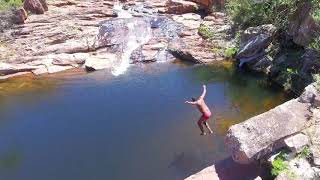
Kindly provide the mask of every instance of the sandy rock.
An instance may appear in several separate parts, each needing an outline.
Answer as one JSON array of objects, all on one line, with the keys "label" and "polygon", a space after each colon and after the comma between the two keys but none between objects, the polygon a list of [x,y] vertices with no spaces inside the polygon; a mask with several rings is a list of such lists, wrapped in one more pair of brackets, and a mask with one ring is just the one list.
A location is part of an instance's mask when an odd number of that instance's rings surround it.
[{"label": "sandy rock", "polygon": [[4,63],[0,63],[0,73],[1,75],[5,75],[12,74],[20,72],[31,72],[29,71],[33,70],[38,68],[35,66],[31,66],[23,64],[12,64]]},{"label": "sandy rock", "polygon": [[89,56],[85,53],[78,53],[76,54],[60,54],[54,57],[53,58],[52,64],[55,65],[64,66],[68,66],[79,67],[79,65],[81,65],[85,63],[86,59]]},{"label": "sandy rock", "polygon": [[217,173],[216,172],[215,166],[213,165],[211,166],[210,166],[197,173],[186,178],[185,180],[219,180],[219,177]]},{"label": "sandy rock", "polygon": [[191,29],[196,29],[200,27],[201,21],[201,16],[197,14],[193,13],[189,13],[181,15],[176,15],[172,16],[173,20],[175,20],[177,22],[182,24],[187,27]]},{"label": "sandy rock", "polygon": [[233,126],[229,128],[228,132],[225,139],[225,143],[227,147],[231,153],[234,160],[239,163],[247,164],[257,159],[259,159],[272,152],[284,146],[278,141],[283,138],[301,131],[308,120],[307,117],[311,117],[311,112],[308,110],[311,104],[304,103],[300,103],[296,98],[283,104],[269,111],[249,119],[242,123]]},{"label": "sandy rock", "polygon": [[15,77],[21,76],[32,73],[30,72],[19,72],[17,73],[11,74],[3,76],[0,76],[0,80],[4,80]]},{"label": "sandy rock", "polygon": [[111,68],[113,64],[114,60],[118,59],[117,58],[115,54],[105,54],[102,56],[92,56],[86,59],[86,61],[84,65],[86,69],[91,71],[94,70],[99,70],[109,68]]},{"label": "sandy rock", "polygon": [[33,13],[38,14],[43,14],[46,10],[47,12],[48,8],[46,4],[46,1],[44,0],[25,0],[24,3],[24,9]]},{"label": "sandy rock", "polygon": [[51,65],[47,67],[48,73],[50,74],[64,71],[74,68],[73,66],[63,66],[55,65]]},{"label": "sandy rock", "polygon": [[302,151],[304,147],[308,145],[310,141],[309,140],[308,136],[305,135],[301,133],[299,133],[292,136],[285,138],[284,141],[285,145],[293,152],[298,153]]},{"label": "sandy rock", "polygon": [[196,3],[183,0],[168,0],[166,3],[166,8],[165,12],[171,14],[178,14],[191,13],[197,11],[199,7]]}]

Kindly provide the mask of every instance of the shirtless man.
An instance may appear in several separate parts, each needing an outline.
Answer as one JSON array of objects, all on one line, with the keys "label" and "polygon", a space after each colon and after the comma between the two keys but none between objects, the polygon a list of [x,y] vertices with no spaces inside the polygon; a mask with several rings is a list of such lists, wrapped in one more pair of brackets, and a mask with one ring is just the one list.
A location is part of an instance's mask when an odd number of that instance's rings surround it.
[{"label": "shirtless man", "polygon": [[211,112],[207,105],[205,103],[204,98],[206,94],[206,87],[207,86],[203,85],[203,92],[201,96],[197,99],[196,98],[192,98],[192,102],[186,101],[185,103],[193,105],[195,105],[202,114],[202,115],[198,121],[197,123],[201,131],[201,135],[206,135],[206,133],[204,131],[203,125],[208,129],[210,133],[214,133],[213,132],[210,127],[207,121],[211,116]]}]

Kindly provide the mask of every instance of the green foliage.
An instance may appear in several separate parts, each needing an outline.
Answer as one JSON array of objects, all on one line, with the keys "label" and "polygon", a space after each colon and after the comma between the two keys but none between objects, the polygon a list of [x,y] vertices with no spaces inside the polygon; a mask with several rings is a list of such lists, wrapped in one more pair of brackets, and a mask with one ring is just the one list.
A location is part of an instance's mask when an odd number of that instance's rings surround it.
[{"label": "green foliage", "polygon": [[22,6],[23,3],[22,0],[0,0],[0,11],[9,10],[7,9],[14,8]]},{"label": "green foliage", "polygon": [[198,29],[198,34],[200,35],[205,39],[212,39],[214,35],[214,34],[208,26],[201,24],[199,28]]},{"label": "green foliage", "polygon": [[315,86],[318,91],[320,91],[320,74],[315,74],[313,75],[313,79],[315,82]]},{"label": "green foliage", "polygon": [[[233,20],[239,27],[244,29],[251,26],[258,26],[264,24],[269,24],[269,23],[273,24],[279,28],[285,29],[288,24],[289,18],[296,10],[300,2],[304,3],[307,0],[266,0],[262,1],[248,0],[228,0],[226,7],[227,11]],[[320,0],[310,0],[313,6],[314,12],[314,17],[320,17],[319,8]]]},{"label": "green foliage", "polygon": [[286,72],[291,75],[294,74],[298,74],[298,70],[296,69],[290,68],[288,68],[287,67]]},{"label": "green foliage", "polygon": [[306,145],[300,153],[299,153],[298,157],[303,158],[310,158],[311,156],[311,151],[309,147],[307,146]]},{"label": "green foliage", "polygon": [[315,8],[312,14],[313,18],[319,23],[320,23],[320,8]]},{"label": "green foliage", "polygon": [[236,54],[239,50],[239,48],[235,47],[231,48],[226,49],[224,53],[225,57],[230,58],[236,57],[235,56]]},{"label": "green foliage", "polygon": [[312,49],[316,50],[320,52],[320,36],[317,37],[310,43],[308,47]]},{"label": "green foliage", "polygon": [[275,159],[272,163],[272,167],[271,174],[274,176],[276,176],[280,174],[280,173],[285,171],[288,170],[288,164],[285,160],[284,155],[283,153],[280,153]]}]

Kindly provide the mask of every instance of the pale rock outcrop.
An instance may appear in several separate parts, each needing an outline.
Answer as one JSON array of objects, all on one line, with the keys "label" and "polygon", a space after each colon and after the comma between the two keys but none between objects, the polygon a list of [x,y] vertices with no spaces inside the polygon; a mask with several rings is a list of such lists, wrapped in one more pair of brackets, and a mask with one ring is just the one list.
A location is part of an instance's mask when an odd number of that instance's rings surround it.
[{"label": "pale rock outcrop", "polygon": [[225,142],[227,147],[231,153],[233,158],[236,162],[246,164],[258,159],[259,159],[283,146],[280,142],[278,141],[288,136],[296,133],[302,130],[308,121],[308,117],[312,116],[310,110],[309,112],[310,104],[308,103],[302,103],[295,99],[287,102],[269,111],[254,117],[246,121],[239,124],[234,125],[230,127],[226,136]]},{"label": "pale rock outcrop", "polygon": [[103,56],[92,56],[87,59],[84,65],[86,69],[90,71],[95,70],[99,70],[103,69],[112,68],[112,65],[113,63],[117,58],[115,54],[103,54]]},{"label": "pale rock outcrop", "polygon": [[176,15],[172,16],[173,20],[184,25],[185,26],[190,29],[193,29],[194,30],[200,27],[201,21],[201,16],[197,14],[193,13],[186,13],[188,14]]},{"label": "pale rock outcrop", "polygon": [[20,72],[29,72],[36,69],[38,68],[36,66],[32,66],[24,64],[12,64],[4,63],[0,63],[0,73],[1,75],[5,75],[12,74]]},{"label": "pale rock outcrop", "polygon": [[196,3],[183,0],[168,0],[165,5],[166,9],[165,8],[165,13],[174,14],[180,14],[191,13],[196,11],[200,8],[199,7]]},{"label": "pale rock outcrop", "polygon": [[301,133],[299,133],[292,136],[285,138],[284,141],[285,145],[293,152],[296,153],[300,153],[303,149],[304,147],[308,145],[310,141],[309,140],[308,136],[305,135]]},{"label": "pale rock outcrop", "polygon": [[298,100],[303,103],[311,103],[313,106],[318,107],[320,106],[320,95],[316,87],[315,88],[315,84],[310,84],[312,85],[307,86],[304,91],[301,95]]}]

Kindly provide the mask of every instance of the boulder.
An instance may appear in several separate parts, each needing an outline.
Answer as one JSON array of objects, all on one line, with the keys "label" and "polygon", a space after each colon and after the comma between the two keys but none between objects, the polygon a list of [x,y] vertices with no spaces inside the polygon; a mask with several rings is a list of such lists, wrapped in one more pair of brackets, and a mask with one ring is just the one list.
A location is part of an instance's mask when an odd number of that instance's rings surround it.
[{"label": "boulder", "polygon": [[25,8],[19,8],[21,9],[17,9],[14,13],[13,19],[12,19],[15,24],[24,24],[24,23],[27,18],[27,14],[25,10],[23,9]]},{"label": "boulder", "polygon": [[258,71],[267,72],[266,68],[270,66],[271,62],[271,60],[269,57],[265,56],[265,50],[270,44],[275,32],[276,28],[272,25],[264,25],[256,27],[251,27],[245,30],[242,34],[241,38],[240,49],[236,56],[237,60],[238,58],[240,62],[240,68],[243,64],[247,63],[251,69]]},{"label": "boulder", "polygon": [[318,51],[310,49],[307,49],[303,55],[301,60],[302,64],[300,72],[302,73],[311,74],[315,74],[320,72],[320,60],[319,62],[320,57],[320,53]]},{"label": "boulder", "polygon": [[292,152],[299,153],[303,150],[304,147],[308,145],[310,141],[309,140],[308,136],[305,135],[301,133],[299,133],[292,136],[285,138],[284,141],[285,144]]},{"label": "boulder", "polygon": [[306,46],[316,37],[320,30],[320,26],[319,25],[313,18],[311,14],[311,12],[312,6],[311,1],[301,1],[303,2],[298,5],[298,8],[295,13],[294,13],[290,19],[289,23],[288,34],[292,37],[294,42],[299,45],[304,46]]},{"label": "boulder", "polygon": [[299,101],[303,103],[310,103],[317,107],[319,107],[320,105],[320,94],[316,88],[314,83],[309,85],[305,88],[305,90],[304,91],[299,98]]},{"label": "boulder", "polygon": [[317,146],[313,145],[310,149],[312,154],[313,162],[314,165],[319,166],[320,166],[320,149],[319,145]]},{"label": "boulder", "polygon": [[167,40],[164,38],[153,38],[148,41],[148,42],[137,49],[132,53],[130,58],[132,63],[143,62],[166,61],[168,57],[168,55],[167,48],[168,44]]},{"label": "boulder", "polygon": [[264,25],[263,25],[255,27],[250,27],[246,29],[246,30],[241,33],[241,43],[245,43],[246,44],[252,38],[260,34],[265,34],[269,36],[270,37],[274,36],[274,35],[276,31],[276,27],[274,25],[270,24],[266,24]]},{"label": "boulder", "polygon": [[31,13],[40,14],[44,14],[44,12],[48,10],[48,8],[46,4],[46,1],[44,0],[25,0],[23,6],[26,11],[30,11]]},{"label": "boulder", "polygon": [[109,68],[113,67],[112,66],[114,61],[117,59],[116,54],[103,54],[103,56],[92,56],[87,59],[84,65],[85,67],[88,71],[99,70]]},{"label": "boulder", "polygon": [[249,119],[247,121],[231,126],[229,129],[225,139],[225,143],[228,149],[231,152],[233,160],[239,163],[247,164],[255,160],[260,159],[274,151],[284,146],[280,139],[282,139],[298,132],[301,131],[308,120],[308,117],[311,117],[311,113],[309,110],[310,104],[306,103],[302,103],[295,99],[287,102],[269,111]]},{"label": "boulder", "polygon": [[196,12],[199,8],[199,7],[196,3],[183,0],[168,0],[166,3],[166,13],[173,14],[182,14]]}]

